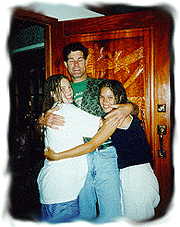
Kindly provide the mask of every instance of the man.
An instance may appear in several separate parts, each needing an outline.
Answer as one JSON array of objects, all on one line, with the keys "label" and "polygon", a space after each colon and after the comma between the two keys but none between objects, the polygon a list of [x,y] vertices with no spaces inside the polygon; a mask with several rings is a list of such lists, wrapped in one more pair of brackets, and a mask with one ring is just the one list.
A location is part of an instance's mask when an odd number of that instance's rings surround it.
[{"label": "man", "polygon": [[[99,104],[98,96],[99,94],[99,85],[102,80],[100,79],[95,79],[87,76],[86,69],[88,52],[85,46],[82,43],[76,42],[75,43],[71,43],[66,46],[63,51],[64,61],[65,66],[67,69],[71,77],[74,96],[74,100],[77,106],[86,111],[94,115],[103,116],[104,114]],[[128,104],[123,104],[117,109],[113,112],[107,116],[112,116],[112,121],[119,118],[119,125],[122,123],[128,114],[133,112],[136,115],[138,115],[138,106],[132,103],[126,103]],[[56,128],[54,125],[63,125],[63,117],[52,114],[53,110],[50,110],[44,119],[45,125]]]},{"label": "man", "polygon": [[[120,215],[120,208],[121,210],[120,201],[115,196],[120,192],[118,192],[120,185],[110,180],[109,184],[108,182],[109,192],[113,187],[114,191],[111,197],[106,193],[108,192],[107,183],[103,186],[102,178],[104,173],[108,175],[112,174],[113,178],[116,173],[112,171],[115,171],[111,167],[112,159],[108,153],[103,152],[103,155],[105,155],[105,161],[100,156],[101,151],[100,148],[97,152],[93,152],[87,155],[88,161],[88,169],[89,167],[87,178],[84,187],[81,192],[79,196],[79,202],[81,213],[81,219],[91,220],[96,217],[96,206],[95,206],[97,199],[99,204],[99,211],[100,215],[116,217]],[[64,63],[70,75],[72,82],[73,93],[74,97],[74,101],[77,106],[83,110],[95,115],[100,116],[104,116],[104,113],[100,106],[98,96],[99,98],[99,86],[103,79],[95,79],[87,76],[86,69],[88,52],[86,48],[83,44],[79,42],[74,42],[76,43],[71,43],[66,46],[63,51]],[[120,125],[129,114],[134,111],[134,107],[132,103],[126,103],[128,104],[123,104],[117,109],[113,112],[107,115],[111,117],[111,121],[115,122],[118,120]],[[53,110],[50,110],[44,117],[44,124],[50,127],[56,128],[55,124],[56,125],[63,125],[63,118],[53,114]],[[106,170],[100,170],[101,165],[105,165],[103,164],[108,163]],[[111,141],[106,143],[105,148],[102,148],[105,152],[108,145]],[[107,200],[106,197],[110,198],[112,199]],[[101,179],[99,179],[97,175],[99,175]]]}]

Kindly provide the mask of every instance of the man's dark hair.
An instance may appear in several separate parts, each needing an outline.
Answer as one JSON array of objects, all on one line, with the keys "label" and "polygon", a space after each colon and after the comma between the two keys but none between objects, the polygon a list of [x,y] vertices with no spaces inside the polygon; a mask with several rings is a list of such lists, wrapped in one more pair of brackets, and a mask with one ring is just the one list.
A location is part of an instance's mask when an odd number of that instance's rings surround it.
[{"label": "man's dark hair", "polygon": [[63,59],[66,63],[68,60],[68,56],[73,50],[73,52],[76,51],[82,51],[83,53],[83,55],[86,61],[88,55],[88,51],[86,47],[80,42],[74,42],[72,43],[71,43],[65,46],[65,48],[63,50]]}]

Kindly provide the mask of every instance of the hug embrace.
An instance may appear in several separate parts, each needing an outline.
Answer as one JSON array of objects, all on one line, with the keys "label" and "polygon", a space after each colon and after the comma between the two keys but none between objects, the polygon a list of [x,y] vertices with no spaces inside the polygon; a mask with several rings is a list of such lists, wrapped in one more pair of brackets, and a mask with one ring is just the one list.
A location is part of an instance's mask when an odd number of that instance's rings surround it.
[{"label": "hug embrace", "polygon": [[45,83],[45,94],[43,108],[43,113],[38,122],[40,126],[44,129],[45,149],[45,157],[44,166],[40,172],[37,180],[39,189],[42,214],[42,221],[53,223],[68,222],[78,220],[86,220],[101,223],[114,221],[123,216],[136,221],[144,221],[152,218],[155,213],[154,209],[158,205],[160,200],[158,183],[152,168],[152,154],[144,130],[141,125],[139,120],[136,116],[138,107],[134,104],[128,101],[124,87],[119,81],[113,80],[95,79],[87,76],[86,71],[87,58],[88,54],[86,47],[81,43],[70,43],[63,49],[64,63],[71,77],[71,82],[66,76],[58,74],[48,78]]}]

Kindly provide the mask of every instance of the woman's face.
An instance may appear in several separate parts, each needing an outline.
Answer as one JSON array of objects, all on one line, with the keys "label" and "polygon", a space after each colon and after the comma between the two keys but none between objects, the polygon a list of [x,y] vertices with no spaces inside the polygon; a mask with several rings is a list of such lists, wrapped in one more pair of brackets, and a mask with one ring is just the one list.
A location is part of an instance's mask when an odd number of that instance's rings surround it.
[{"label": "woman's face", "polygon": [[64,77],[61,81],[61,90],[62,98],[64,103],[72,103],[73,101],[73,90],[71,85],[67,79],[65,78]]},{"label": "woman's face", "polygon": [[112,105],[116,104],[115,96],[114,95],[112,91],[107,87],[103,87],[101,90],[99,98],[100,104],[102,108],[105,113],[109,113],[113,108]]}]

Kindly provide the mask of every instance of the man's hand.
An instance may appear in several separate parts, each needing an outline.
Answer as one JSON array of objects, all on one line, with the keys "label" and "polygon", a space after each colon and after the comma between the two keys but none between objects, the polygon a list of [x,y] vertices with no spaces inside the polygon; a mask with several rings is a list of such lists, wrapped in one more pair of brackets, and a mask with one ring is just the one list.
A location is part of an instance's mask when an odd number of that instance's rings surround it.
[{"label": "man's hand", "polygon": [[53,150],[52,151],[50,147],[46,147],[44,150],[44,155],[46,159],[50,161],[54,161],[58,159],[56,159],[56,154]]},{"label": "man's hand", "polygon": [[54,129],[58,129],[60,128],[56,126],[64,126],[65,122],[65,117],[55,114],[53,114],[53,112],[58,110],[58,107],[48,110],[44,116],[44,125],[50,127]]},{"label": "man's hand", "polygon": [[107,122],[107,124],[111,123],[111,125],[113,125],[117,123],[117,121],[119,122],[118,126],[119,128],[129,114],[134,111],[133,105],[130,103],[125,103],[127,104],[122,104],[112,105],[112,106],[115,110],[112,111],[105,116],[105,120],[106,119],[110,118],[109,119]]}]

